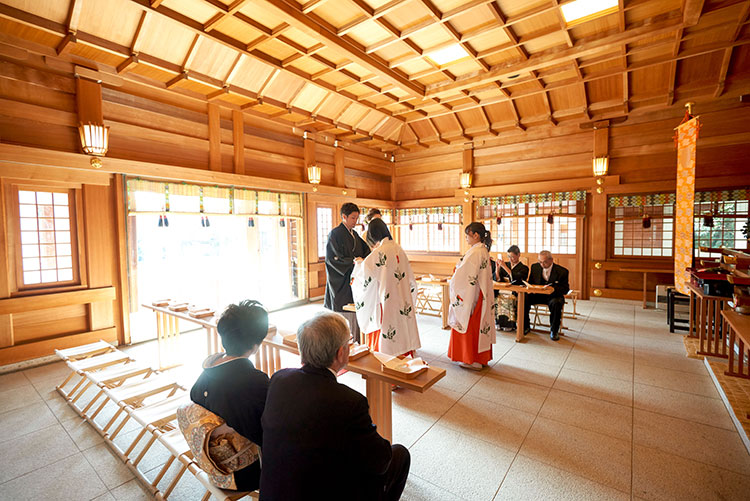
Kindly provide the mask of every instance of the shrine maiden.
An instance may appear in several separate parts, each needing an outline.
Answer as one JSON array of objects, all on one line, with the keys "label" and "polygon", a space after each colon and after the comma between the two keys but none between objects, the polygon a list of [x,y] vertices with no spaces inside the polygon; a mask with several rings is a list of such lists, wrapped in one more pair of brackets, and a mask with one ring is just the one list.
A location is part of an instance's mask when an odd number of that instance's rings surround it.
[{"label": "shrine maiden", "polygon": [[493,284],[489,251],[492,241],[489,233],[481,222],[473,222],[465,227],[465,237],[470,248],[459,262],[449,282],[450,300],[448,322],[452,329],[448,352],[449,359],[460,362],[461,367],[479,370],[492,359],[492,345],[496,339],[496,330],[495,326]]},{"label": "shrine maiden", "polygon": [[372,246],[372,252],[364,259],[357,260],[352,275],[352,289],[358,321],[362,332],[368,334],[368,344],[373,350],[392,355],[403,355],[420,347],[415,307],[416,299],[416,282],[406,254],[398,244],[392,240],[386,224],[380,218],[371,220],[368,230],[368,244]]}]

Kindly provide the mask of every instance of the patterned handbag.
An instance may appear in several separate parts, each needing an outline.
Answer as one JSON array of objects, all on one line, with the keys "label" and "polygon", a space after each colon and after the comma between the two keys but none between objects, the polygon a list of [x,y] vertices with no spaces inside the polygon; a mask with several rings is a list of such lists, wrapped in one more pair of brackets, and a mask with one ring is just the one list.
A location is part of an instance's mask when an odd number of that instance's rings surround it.
[{"label": "patterned handbag", "polygon": [[258,446],[246,438],[235,432],[212,436],[213,431],[225,424],[225,420],[196,403],[191,403],[178,407],[177,412],[178,424],[190,448],[194,459],[201,469],[205,471],[213,484],[220,488],[237,490],[234,472],[250,465],[259,459],[259,450]]}]

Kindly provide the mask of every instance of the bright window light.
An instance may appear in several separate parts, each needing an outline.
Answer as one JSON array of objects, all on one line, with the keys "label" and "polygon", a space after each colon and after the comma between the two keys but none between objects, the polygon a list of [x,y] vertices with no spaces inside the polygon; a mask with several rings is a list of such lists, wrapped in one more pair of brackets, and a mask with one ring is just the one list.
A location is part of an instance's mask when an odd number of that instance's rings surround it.
[{"label": "bright window light", "polygon": [[565,4],[560,7],[566,23],[571,24],[588,20],[611,13],[616,11],[618,7],[618,0],[575,0]]},{"label": "bright window light", "polygon": [[429,54],[428,57],[440,66],[468,57],[470,55],[460,45],[456,44],[445,47]]}]

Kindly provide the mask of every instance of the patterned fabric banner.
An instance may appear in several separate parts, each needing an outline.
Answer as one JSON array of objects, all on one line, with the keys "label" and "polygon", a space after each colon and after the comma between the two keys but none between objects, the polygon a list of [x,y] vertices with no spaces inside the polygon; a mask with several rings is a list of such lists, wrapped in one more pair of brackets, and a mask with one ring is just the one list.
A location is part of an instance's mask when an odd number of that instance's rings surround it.
[{"label": "patterned fabric banner", "polygon": [[675,275],[674,283],[679,292],[688,295],[689,291],[685,283],[690,280],[690,273],[685,270],[693,265],[693,239],[696,153],[699,125],[698,117],[685,121],[677,127],[677,183],[675,219],[674,267]]},{"label": "patterned fabric banner", "polygon": [[748,200],[750,194],[750,190],[746,189],[739,189],[735,190],[695,192],[695,202],[705,202],[728,201]]},{"label": "patterned fabric banner", "polygon": [[552,202],[575,201],[586,200],[586,191],[577,191],[573,192],[567,192],[545,193],[534,194],[510,195],[495,197],[483,197],[479,198],[479,205],[486,206],[507,205],[505,204],[514,205],[529,203]]},{"label": "patterned fabric banner", "polygon": [[462,206],[448,206],[444,207],[433,207],[425,208],[403,209],[398,209],[397,214],[398,218],[406,216],[412,216],[430,214],[462,214]]},{"label": "patterned fabric banner", "polygon": [[670,205],[675,203],[676,198],[675,193],[661,193],[657,194],[635,195],[626,195],[608,196],[608,207],[636,207],[660,205]]}]

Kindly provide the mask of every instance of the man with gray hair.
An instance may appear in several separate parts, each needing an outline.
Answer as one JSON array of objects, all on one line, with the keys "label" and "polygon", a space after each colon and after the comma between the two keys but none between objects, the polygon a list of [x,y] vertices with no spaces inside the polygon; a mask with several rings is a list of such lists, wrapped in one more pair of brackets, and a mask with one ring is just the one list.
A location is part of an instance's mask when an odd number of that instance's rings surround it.
[{"label": "man with gray hair", "polygon": [[567,269],[555,263],[551,252],[546,249],[538,253],[538,263],[533,263],[530,269],[528,283],[534,285],[549,285],[555,289],[550,295],[540,294],[528,294],[526,298],[524,315],[525,335],[530,329],[529,314],[531,305],[538,304],[547,304],[550,314],[550,338],[554,341],[558,341],[563,308],[565,300],[564,296],[569,292],[569,273]]},{"label": "man with gray hair", "polygon": [[379,435],[370,417],[366,397],[335,380],[337,373],[347,365],[349,357],[349,328],[343,317],[336,313],[324,312],[303,323],[298,329],[297,338],[303,366],[299,369],[285,369],[275,373],[271,379],[262,420],[263,433],[260,499],[290,501],[306,499],[345,500],[399,500],[409,473],[410,459],[408,450],[401,445],[392,445]]}]

